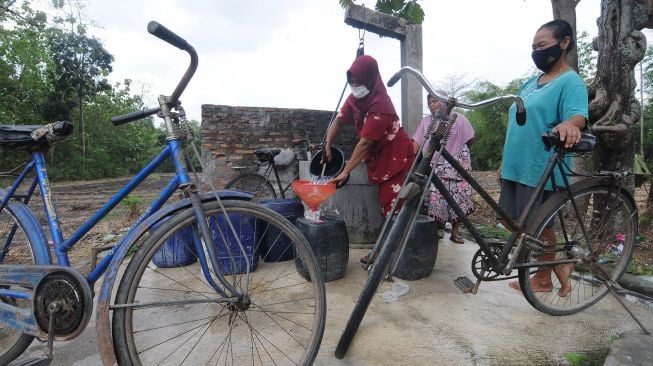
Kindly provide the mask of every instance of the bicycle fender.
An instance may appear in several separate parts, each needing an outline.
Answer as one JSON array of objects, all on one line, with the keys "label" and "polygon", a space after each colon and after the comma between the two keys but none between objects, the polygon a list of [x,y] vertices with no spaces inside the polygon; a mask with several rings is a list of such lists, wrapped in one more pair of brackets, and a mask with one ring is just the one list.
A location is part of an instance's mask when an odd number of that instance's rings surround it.
[{"label": "bicycle fender", "polygon": [[[113,257],[105,273],[100,290],[98,293],[96,317],[96,329],[98,341],[99,352],[104,365],[114,365],[117,363],[114,352],[110,321],[110,313],[111,297],[114,285],[117,278],[121,263],[135,242],[153,226],[165,217],[173,215],[192,206],[190,198],[185,198],[177,202],[168,205],[153,213],[139,225],[133,228],[124,236],[114,248],[111,253]],[[233,190],[222,190],[218,192],[219,197],[224,200],[245,200],[249,201],[253,196],[251,193]],[[216,195],[212,192],[200,194],[200,198],[202,202],[213,201]]]},{"label": "bicycle fender", "polygon": [[[52,264],[52,259],[50,251],[47,244],[47,238],[38,220],[31,211],[24,203],[16,201],[10,201],[5,209],[6,209],[16,215],[16,216],[25,227],[24,228],[29,240],[31,249],[32,249],[36,263],[41,265]],[[7,194],[6,190],[0,188],[0,200]]]}]

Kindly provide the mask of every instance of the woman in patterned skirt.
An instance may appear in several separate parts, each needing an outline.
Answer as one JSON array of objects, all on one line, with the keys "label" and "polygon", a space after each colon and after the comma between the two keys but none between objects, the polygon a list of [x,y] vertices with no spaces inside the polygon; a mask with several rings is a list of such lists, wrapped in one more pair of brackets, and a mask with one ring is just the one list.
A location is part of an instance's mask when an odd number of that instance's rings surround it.
[{"label": "woman in patterned skirt", "polygon": [[[438,176],[466,215],[471,214],[474,210],[473,196],[474,192],[472,188],[453,168],[450,164],[436,153],[433,158],[433,162],[437,161],[434,174]],[[456,118],[445,146],[446,150],[456,159],[467,172],[471,173],[470,147],[475,135],[473,127],[467,118],[461,114],[455,112]],[[460,232],[461,221],[437,189],[431,183],[429,197],[426,203],[428,208],[428,215],[437,221],[438,226],[442,229],[447,222],[451,223],[452,227],[450,239],[456,243],[463,244],[464,240]],[[421,121],[413,136],[414,151],[419,151],[419,147],[425,147],[426,140],[425,135],[433,116],[426,116]],[[426,98],[429,109],[433,115],[442,107],[442,103],[430,95]],[[441,95],[447,95],[442,91],[438,91]]]}]

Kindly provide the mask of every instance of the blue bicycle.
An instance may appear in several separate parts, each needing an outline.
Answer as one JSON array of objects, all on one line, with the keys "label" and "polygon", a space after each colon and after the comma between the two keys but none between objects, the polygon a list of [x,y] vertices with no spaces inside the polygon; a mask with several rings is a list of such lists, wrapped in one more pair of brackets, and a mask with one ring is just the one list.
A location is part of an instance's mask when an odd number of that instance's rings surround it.
[{"label": "blue bicycle", "polygon": [[[149,22],[148,32],[190,54],[190,65],[171,96],[159,96],[159,107],[111,118],[117,126],[155,114],[164,119],[167,134],[166,145],[159,154],[67,239],[63,236],[49,183],[44,155],[52,143],[71,134],[73,126],[67,121],[42,126],[0,126],[0,149],[26,149],[29,159],[8,189],[0,189],[0,364],[5,365],[22,354],[35,338],[48,341],[48,355],[51,360],[53,340],[69,340],[79,335],[87,325],[96,302],[97,334],[100,354],[104,364],[136,365],[145,364],[311,364],[316,355],[323,335],[326,309],[325,289],[313,252],[303,235],[284,217],[268,208],[249,202],[251,194],[235,191],[201,192],[186,168],[184,147],[193,141],[179,98],[197,69],[198,58],[194,48],[183,39],[156,22]],[[68,251],[94,226],[166,159],[172,159],[175,175],[147,210],[121,239],[85,277],[69,265]],[[38,187],[49,232],[48,238],[29,205]],[[177,190],[182,190],[183,200],[164,205]],[[279,257],[290,251],[294,260],[280,261]],[[102,282],[96,294],[93,288],[101,277]],[[48,244],[49,239],[54,243],[54,257]]]}]

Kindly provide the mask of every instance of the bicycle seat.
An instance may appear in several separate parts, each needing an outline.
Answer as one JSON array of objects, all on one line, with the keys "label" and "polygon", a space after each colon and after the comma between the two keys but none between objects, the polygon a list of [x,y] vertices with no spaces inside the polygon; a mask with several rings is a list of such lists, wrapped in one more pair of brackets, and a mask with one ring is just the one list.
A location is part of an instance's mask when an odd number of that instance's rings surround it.
[{"label": "bicycle seat", "polygon": [[567,152],[576,152],[580,153],[592,151],[596,147],[597,141],[596,137],[594,135],[587,133],[581,133],[581,141],[574,145],[570,148],[564,148],[564,143],[560,139],[558,133],[550,132],[550,131],[542,134],[542,140],[544,143],[548,152],[554,146],[560,149],[563,149]]},{"label": "bicycle seat", "polygon": [[261,148],[259,149],[254,150],[254,153],[259,161],[264,162],[269,162],[273,160],[275,156],[279,154],[282,150],[278,148]]},{"label": "bicycle seat", "polygon": [[4,125],[0,126],[0,146],[12,148],[23,147],[39,147],[49,142],[63,139],[68,136],[73,132],[73,123],[66,121],[59,121],[45,125]]}]

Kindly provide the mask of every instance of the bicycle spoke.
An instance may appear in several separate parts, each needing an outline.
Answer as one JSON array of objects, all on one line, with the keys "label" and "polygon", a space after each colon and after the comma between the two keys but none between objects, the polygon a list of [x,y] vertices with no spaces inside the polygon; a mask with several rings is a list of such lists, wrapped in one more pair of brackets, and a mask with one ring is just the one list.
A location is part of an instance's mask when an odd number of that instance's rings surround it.
[{"label": "bicycle spoke", "polygon": [[[293,360],[282,350],[269,340],[259,331],[258,332],[256,328],[252,327],[251,323],[249,322],[245,319],[243,319],[243,320],[257,336],[259,336],[265,340],[268,343],[276,350],[283,355],[287,359],[295,364],[298,364]],[[292,336],[289,332],[285,332],[292,338],[296,341],[293,335]],[[262,342],[260,343],[264,346]]]},{"label": "bicycle spoke", "polygon": [[[177,364],[186,363],[226,365],[237,364],[272,364],[277,365],[310,363],[316,355],[323,330],[324,302],[323,285],[307,241],[299,231],[280,215],[251,203],[250,202],[224,202],[228,212],[221,212],[217,202],[211,202],[205,215],[210,218],[222,213],[242,222],[248,216],[253,216],[253,221],[261,224],[255,234],[277,230],[268,240],[276,245],[284,235],[290,240],[289,245],[307,265],[312,282],[305,279],[297,271],[294,261],[276,262],[261,261],[250,268],[251,272],[241,273],[243,260],[252,260],[240,253],[232,253],[232,257],[219,258],[218,264],[229,266],[232,261],[238,261],[236,268],[226,267],[224,280],[238,285],[242,290],[239,296],[232,299],[224,297],[212,290],[203,279],[201,264],[197,263],[181,267],[162,268],[152,266],[150,262],[157,249],[166,243],[171,236],[196,223],[196,217],[192,210],[177,215],[148,237],[143,250],[137,252],[125,271],[115,300],[114,321],[116,334],[125,334],[115,337],[117,348],[127,350],[121,354],[121,363],[162,364]],[[147,304],[149,311],[138,311],[130,306],[119,308],[120,304]],[[261,243],[258,238],[245,243],[247,251]],[[226,303],[217,305],[210,300],[223,299]],[[187,322],[179,321],[180,315],[192,319]],[[182,305],[166,306],[178,302]],[[240,233],[237,223],[235,229]]]},{"label": "bicycle spoke", "polygon": [[[520,277],[525,280],[524,293],[528,301],[539,310],[552,315],[569,315],[587,308],[601,299],[609,290],[598,278],[593,268],[597,265],[605,269],[610,281],[615,281],[624,273],[632,255],[637,228],[636,211],[630,200],[620,191],[606,185],[599,184],[595,186],[589,185],[573,193],[572,197],[559,195],[555,196],[542,207],[540,215],[546,217],[539,225],[537,236],[541,235],[546,229],[554,232],[555,240],[560,244],[555,251],[568,257],[555,258],[555,254],[537,253],[533,250],[528,254],[531,262],[543,263],[543,268],[548,268],[549,275],[539,275],[536,281],[549,281],[552,285],[552,292],[540,292],[533,289],[530,276],[524,270],[520,270]],[[571,268],[552,264],[546,267],[546,262],[570,258],[577,260]],[[562,285],[558,275],[567,276],[568,285],[562,293]],[[537,259],[540,255],[549,259]]]},{"label": "bicycle spoke", "polygon": [[[156,343],[149,347],[143,349],[139,351],[140,354],[144,354],[153,349],[156,348],[161,345],[170,341],[175,340],[179,337],[193,331],[198,331],[196,330],[208,324],[210,324],[215,320],[211,320],[211,321],[206,322],[199,325],[181,333],[176,334],[159,342],[160,343]],[[174,354],[174,349],[173,352]]]},{"label": "bicycle spoke", "polygon": [[160,330],[171,327],[176,327],[176,326],[185,324],[194,323],[199,321],[210,320],[208,319],[214,320],[224,316],[224,314],[221,316],[214,316],[197,319],[179,322],[160,326],[156,326],[151,328],[147,328],[133,331],[135,333],[140,333]]},{"label": "bicycle spoke", "polygon": [[[204,293],[200,292],[199,292],[176,280],[160,271],[159,271],[155,268],[148,266],[148,270],[149,269],[153,272],[161,276],[186,289],[189,291],[193,292],[198,293],[201,295]],[[215,294],[215,291],[207,285],[208,288],[214,291],[211,293]],[[163,288],[160,290],[164,290],[165,291],[170,289],[168,288]],[[201,281],[202,284],[205,284],[205,282]],[[139,288],[144,288],[141,286],[139,286]],[[196,276],[192,276],[196,278],[198,277]],[[204,296],[207,297],[208,299],[208,296]]]}]

